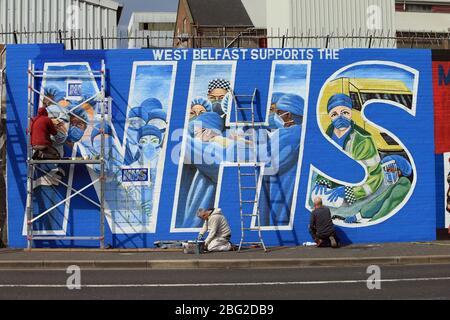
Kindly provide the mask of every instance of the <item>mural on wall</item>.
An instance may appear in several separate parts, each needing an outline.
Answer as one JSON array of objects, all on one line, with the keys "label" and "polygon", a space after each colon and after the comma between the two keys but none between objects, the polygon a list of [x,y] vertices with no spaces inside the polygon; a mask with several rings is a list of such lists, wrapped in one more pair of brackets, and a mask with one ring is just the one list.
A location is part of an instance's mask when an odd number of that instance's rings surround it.
[{"label": "mural on wall", "polygon": [[[163,170],[165,142],[165,134],[170,114],[175,68],[172,63],[158,63],[136,62],[133,67],[124,137],[122,144],[111,121],[112,115],[108,109],[105,125],[105,202],[106,214],[111,230],[115,233],[133,233],[154,232],[156,221],[162,175],[157,172]],[[53,147],[58,150],[61,157],[69,158],[99,159],[101,151],[100,119],[101,111],[98,101],[99,85],[94,78],[79,78],[49,77],[43,81],[41,91],[43,97],[40,106],[45,108],[58,130],[58,134],[53,137]],[[71,195],[74,172],[74,165],[47,164],[38,166],[34,183],[34,204],[35,217],[43,213]],[[35,234],[66,234],[70,200],[63,206],[57,206],[35,222],[34,230],[38,230]],[[46,63],[44,70],[66,71],[91,70],[89,64]],[[100,173],[100,165],[88,165],[88,172],[92,181],[98,178]],[[101,191],[98,182],[95,186],[98,197]]]},{"label": "mural on wall", "polygon": [[[435,236],[436,216],[433,211],[435,192],[434,156],[431,51],[416,50],[314,49],[195,49],[72,51],[32,45],[30,50],[12,46],[8,66],[8,106],[7,135],[13,137],[8,143],[8,199],[10,243],[18,247],[26,246],[26,162],[11,161],[26,156],[26,80],[28,61],[34,63],[37,70],[80,71],[98,70],[103,59],[106,67],[106,95],[109,100],[105,128],[105,209],[106,215],[105,242],[116,247],[147,247],[157,240],[190,239],[202,225],[196,213],[201,208],[221,207],[232,229],[232,241],[239,241],[240,225],[237,163],[255,173],[259,180],[243,184],[256,190],[246,190],[243,199],[253,199],[258,192],[258,202],[246,204],[242,212],[250,214],[259,210],[264,239],[268,245],[294,245],[310,240],[308,225],[313,198],[319,195],[331,210],[338,232],[351,242],[429,240]],[[93,236],[100,230],[98,208],[93,202],[98,200],[100,191],[98,183],[82,192],[91,202],[76,195],[65,203],[61,201],[99,178],[100,165],[40,165],[35,174],[34,217],[51,208],[50,212],[34,222],[35,235]],[[46,77],[35,86],[50,99],[39,101],[59,129],[52,145],[61,156],[83,159],[99,159],[101,147],[99,94],[101,87],[100,78],[71,76],[63,78]],[[63,240],[56,245],[79,246],[86,242]],[[251,217],[248,226],[255,226],[256,219]],[[251,130],[252,106],[255,132]],[[38,247],[49,243],[36,240]],[[88,246],[98,246],[97,241],[91,241]]]},{"label": "mural on wall", "polygon": [[[236,108],[244,108],[235,91],[239,84],[234,84],[236,63],[201,62],[197,63],[193,62],[182,150],[178,175],[172,224],[172,231],[192,231],[201,227],[202,222],[196,215],[199,208],[211,208],[218,203],[220,195],[216,188],[220,183],[220,166],[224,164],[255,162],[265,167],[259,191],[261,223],[263,227],[284,227],[291,228],[295,210],[296,191],[298,184],[301,159],[300,147],[303,136],[302,132],[303,116],[306,112],[307,88],[309,77],[309,63],[301,62],[273,62],[271,72],[269,86],[262,89],[268,91],[266,121],[255,123],[257,132],[252,137],[256,142],[246,138],[250,125],[240,121],[251,120],[251,114],[240,113],[239,109],[236,122]],[[254,207],[248,209],[254,212]]]},{"label": "mural on wall", "polygon": [[417,71],[406,66],[384,62],[369,61],[357,63],[339,70],[331,76],[323,86],[317,104],[317,120],[323,134],[329,142],[363,167],[366,173],[365,179],[357,184],[349,184],[335,179],[313,167],[310,173],[309,192],[310,196],[307,200],[307,207],[311,210],[313,206],[313,199],[318,196],[322,198],[326,206],[330,207],[335,224],[349,226],[361,226],[374,224],[385,220],[397,212],[412,194],[416,181],[415,166],[409,151],[395,135],[384,128],[368,120],[364,115],[366,108],[382,108],[385,104],[400,108],[415,117],[419,75]]},{"label": "mural on wall", "polygon": [[444,202],[445,210],[445,228],[449,228],[450,226],[450,152],[448,153],[444,153],[444,186],[445,186],[444,190],[444,194],[445,204]]}]

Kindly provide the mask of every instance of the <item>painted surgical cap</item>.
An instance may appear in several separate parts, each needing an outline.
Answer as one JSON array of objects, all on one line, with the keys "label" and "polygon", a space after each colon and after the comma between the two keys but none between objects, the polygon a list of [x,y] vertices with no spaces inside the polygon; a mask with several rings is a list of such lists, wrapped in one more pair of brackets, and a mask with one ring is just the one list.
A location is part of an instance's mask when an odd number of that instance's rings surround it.
[{"label": "painted surgical cap", "polygon": [[[86,122],[89,120],[87,111],[82,107],[79,107],[71,111],[72,113],[76,115],[82,119]],[[69,115],[73,116],[72,114]]]},{"label": "painted surgical cap", "polygon": [[281,92],[275,92],[272,94],[271,103],[272,104],[276,104],[280,98],[285,94]]},{"label": "painted surgical cap", "polygon": [[149,112],[156,109],[163,109],[162,103],[157,99],[155,98],[148,98],[141,103],[140,107],[147,112]]},{"label": "painted surgical cap", "polygon": [[51,118],[58,118],[67,122],[69,121],[69,119],[68,114],[66,109],[58,105],[51,105],[46,108],[48,113],[48,116]]},{"label": "painted surgical cap", "polygon": [[196,105],[202,105],[206,110],[207,112],[212,111],[212,105],[210,101],[202,97],[196,97],[198,98],[194,98],[191,103],[191,108]]},{"label": "painted surgical cap", "polygon": [[280,97],[276,103],[277,110],[278,109],[287,112],[289,112],[294,115],[299,116],[303,116],[304,103],[304,99],[300,96],[295,94],[285,94]]},{"label": "painted surgical cap", "polygon": [[[100,135],[100,129],[101,127],[98,123],[93,129],[91,133],[91,141],[95,141],[94,140],[97,135]],[[105,134],[112,136],[112,131],[111,127],[107,124],[104,125],[104,130]]]},{"label": "painted surgical cap", "polygon": [[412,173],[412,168],[409,162],[403,157],[399,155],[391,155],[384,157],[381,161],[382,164],[387,162],[393,160],[395,161],[398,168],[401,172],[403,176],[407,177],[411,175]]},{"label": "painted surgical cap", "polygon": [[162,110],[154,110],[148,113],[148,120],[155,119],[161,119],[166,120],[167,116],[166,112]]},{"label": "painted surgical cap", "polygon": [[64,93],[62,92],[58,92],[55,96],[54,94],[54,98],[52,100],[58,103],[59,102],[66,99],[66,97]]},{"label": "painted surgical cap", "polygon": [[196,119],[191,122],[192,126],[195,126],[200,127],[204,129],[213,129],[222,132],[224,129],[224,125],[223,120],[217,113],[213,112],[205,112],[201,114],[200,114]]},{"label": "painted surgical cap", "polygon": [[129,111],[128,118],[132,118],[136,117],[141,118],[146,122],[148,122],[149,118],[149,113],[146,111],[141,107],[134,107]]},{"label": "painted surgical cap", "polygon": [[137,140],[139,141],[142,137],[146,136],[151,135],[158,137],[158,138],[161,143],[162,135],[160,129],[152,125],[145,125],[138,130]]},{"label": "painted surgical cap", "polygon": [[231,85],[229,81],[224,79],[214,79],[210,81],[208,85],[208,93],[215,89],[220,89],[229,90],[231,89]]},{"label": "painted surgical cap", "polygon": [[328,101],[327,108],[327,112],[329,112],[334,108],[340,106],[349,107],[347,108],[352,108],[352,100],[348,95],[339,93],[332,96]]}]

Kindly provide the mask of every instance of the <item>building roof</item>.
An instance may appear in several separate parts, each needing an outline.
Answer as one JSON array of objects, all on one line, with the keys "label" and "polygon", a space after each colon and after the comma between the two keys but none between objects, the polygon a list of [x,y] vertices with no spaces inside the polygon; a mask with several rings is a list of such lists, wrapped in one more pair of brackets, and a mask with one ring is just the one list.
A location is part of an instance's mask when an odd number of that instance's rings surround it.
[{"label": "building roof", "polygon": [[244,6],[240,0],[187,0],[187,3],[195,24],[202,26],[238,26],[253,27],[253,24]]},{"label": "building roof", "polygon": [[130,19],[128,26],[128,30],[132,29],[136,23],[153,23],[151,22],[160,23],[174,23],[175,25],[176,19],[176,12],[150,12],[144,11],[142,12],[133,12]]},{"label": "building roof", "polygon": [[118,2],[111,0],[80,0],[83,2],[89,3],[95,5],[108,8],[113,10],[117,10],[120,5]]}]

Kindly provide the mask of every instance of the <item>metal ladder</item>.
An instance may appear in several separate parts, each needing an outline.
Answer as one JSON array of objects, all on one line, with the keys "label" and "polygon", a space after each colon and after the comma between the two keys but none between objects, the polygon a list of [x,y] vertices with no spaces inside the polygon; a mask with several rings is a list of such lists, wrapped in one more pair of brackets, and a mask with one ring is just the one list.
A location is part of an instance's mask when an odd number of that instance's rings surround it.
[{"label": "metal ladder", "polygon": [[[252,95],[233,95],[235,106],[235,125],[237,130],[239,125],[248,126],[248,130],[251,134],[240,135],[245,138],[249,137],[250,141],[246,139],[245,147],[237,147],[238,186],[239,188],[239,201],[241,225],[241,237],[238,251],[240,252],[243,245],[258,245],[266,252],[267,250],[262,237],[259,205],[259,198],[258,185],[261,185],[262,179],[262,175],[258,169],[260,166],[257,161],[256,144],[257,139],[255,127],[255,118],[254,109],[257,90],[255,87]],[[257,231],[259,241],[255,242],[251,242],[245,241],[246,231]],[[250,111],[251,115],[250,121],[239,121],[239,111]],[[251,99],[250,107],[239,107],[239,98],[244,99]],[[254,197],[251,199],[244,199],[245,190],[254,190]],[[250,213],[243,209],[249,204],[253,204],[253,211]],[[251,180],[253,184],[249,185],[243,183],[244,180]],[[249,160],[245,159],[245,152],[250,151]],[[244,169],[246,167],[251,169],[249,171]],[[250,220],[250,226],[248,226],[248,220]],[[241,149],[244,153],[243,159],[242,154]],[[249,179],[244,178],[249,177]]]}]

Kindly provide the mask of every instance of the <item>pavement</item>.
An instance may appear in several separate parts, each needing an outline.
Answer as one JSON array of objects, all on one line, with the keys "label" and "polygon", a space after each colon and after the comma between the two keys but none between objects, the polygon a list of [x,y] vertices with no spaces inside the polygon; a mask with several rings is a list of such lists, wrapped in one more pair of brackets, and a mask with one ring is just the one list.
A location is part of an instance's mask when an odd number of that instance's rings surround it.
[{"label": "pavement", "polygon": [[211,269],[218,268],[231,269],[276,268],[292,268],[330,266],[349,266],[386,265],[441,264],[450,264],[450,240],[443,241],[399,243],[367,244],[354,244],[335,249],[298,246],[294,247],[272,247],[266,252],[259,248],[245,249],[240,252],[226,252],[199,254],[184,254],[181,250],[167,249],[138,249],[134,250],[116,249],[97,250],[93,249],[34,249],[30,251],[21,249],[0,249],[0,269],[64,269],[71,265],[76,265],[84,269]]}]

